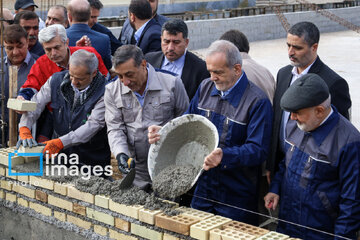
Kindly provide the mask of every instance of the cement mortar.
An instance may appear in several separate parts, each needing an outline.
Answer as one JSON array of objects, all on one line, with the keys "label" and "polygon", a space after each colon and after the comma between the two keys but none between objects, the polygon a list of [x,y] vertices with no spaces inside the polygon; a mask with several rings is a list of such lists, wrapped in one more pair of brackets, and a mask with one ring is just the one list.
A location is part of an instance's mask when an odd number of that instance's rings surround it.
[{"label": "cement mortar", "polygon": [[171,165],[160,172],[153,180],[153,189],[160,197],[165,198],[172,199],[181,195],[185,193],[191,189],[194,180],[201,169],[197,167],[190,165],[185,166]]}]

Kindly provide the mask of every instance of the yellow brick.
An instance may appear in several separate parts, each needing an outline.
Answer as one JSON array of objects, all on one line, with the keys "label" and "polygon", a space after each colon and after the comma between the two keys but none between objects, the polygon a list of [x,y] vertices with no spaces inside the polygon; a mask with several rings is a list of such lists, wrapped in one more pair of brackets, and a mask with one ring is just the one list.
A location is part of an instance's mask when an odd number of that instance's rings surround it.
[{"label": "yellow brick", "polygon": [[25,147],[21,145],[18,150],[19,153],[42,153],[44,148],[45,148],[45,146],[41,146],[31,147],[32,148],[28,147]]},{"label": "yellow brick", "polygon": [[44,188],[49,190],[53,190],[54,188],[54,182],[51,180],[38,177],[34,176],[30,176],[30,184],[35,186],[38,187]]},{"label": "yellow brick", "polygon": [[129,232],[130,230],[130,222],[127,221],[119,218],[115,218],[115,227],[126,232]]},{"label": "yellow brick", "polygon": [[143,208],[142,206],[138,205],[126,206],[128,205],[120,204],[115,202],[110,199],[109,202],[109,209],[111,210],[127,216],[137,219],[139,218],[139,210]]},{"label": "yellow brick", "polygon": [[87,207],[86,209],[86,213],[88,218],[94,219],[101,222],[109,225],[114,226],[114,217],[108,214],[94,210],[94,209]]},{"label": "yellow brick", "polygon": [[214,214],[198,210],[192,208],[184,207],[178,207],[180,208],[176,208],[176,210],[181,211],[181,215],[187,216],[200,220],[200,221],[214,216]]},{"label": "yellow brick", "polygon": [[68,185],[66,184],[58,183],[60,182],[55,182],[54,185],[54,192],[65,196],[67,195],[67,189]]},{"label": "yellow brick", "polygon": [[28,183],[29,181],[29,176],[17,176],[18,181],[25,183]]},{"label": "yellow brick", "polygon": [[12,109],[20,111],[35,111],[36,109],[37,103],[32,101],[26,100],[21,100],[14,98],[9,98],[7,102],[7,107],[10,109]]},{"label": "yellow brick", "polygon": [[[17,180],[17,176],[10,176],[9,174],[9,170],[10,169],[6,168],[6,177],[16,180]],[[12,169],[11,173],[16,173],[16,171]]]},{"label": "yellow brick", "polygon": [[5,168],[2,166],[0,166],[0,176],[5,176],[6,172]]},{"label": "yellow brick", "polygon": [[210,231],[209,236],[209,240],[251,240],[255,239],[257,237],[238,231],[234,230],[234,229],[227,228],[222,230],[220,229],[214,229]]},{"label": "yellow brick", "polygon": [[29,202],[26,200],[22,198],[18,197],[17,201],[19,205],[26,207],[29,207]]},{"label": "yellow brick", "polygon": [[180,240],[180,238],[170,235],[171,234],[164,233],[163,238],[163,240]]},{"label": "yellow brick", "polygon": [[63,222],[66,222],[66,214],[62,212],[56,211],[54,211],[54,217]]},{"label": "yellow brick", "polygon": [[141,226],[137,224],[133,223],[131,223],[131,233],[138,236],[148,239],[153,240],[162,240],[163,236],[163,233],[150,229],[145,226]]},{"label": "yellow brick", "polygon": [[[12,150],[8,152],[1,152],[0,155],[0,164],[4,165],[8,167],[9,165],[9,158],[8,154],[11,152],[13,152],[13,150]],[[16,155],[17,156],[12,156],[11,160],[11,165],[12,169],[17,165],[25,163],[24,162],[24,158]],[[14,172],[13,170],[12,172]]]},{"label": "yellow brick", "polygon": [[5,180],[0,180],[1,182],[1,188],[5,189],[9,191],[12,191],[13,183]]},{"label": "yellow brick", "polygon": [[91,222],[85,221],[79,218],[69,215],[67,215],[67,221],[76,225],[82,228],[86,229],[90,229],[92,225]]},{"label": "yellow brick", "polygon": [[104,196],[100,195],[95,195],[95,205],[102,207],[106,209],[110,208],[109,207],[109,197]]},{"label": "yellow brick", "polygon": [[94,232],[100,235],[107,236],[108,229],[99,225],[94,225]]},{"label": "yellow brick", "polygon": [[266,234],[256,239],[259,240],[265,240],[272,239],[281,240],[288,239],[289,237],[288,235],[282,234],[277,232],[271,231]]},{"label": "yellow brick", "polygon": [[35,210],[35,211],[40,213],[46,216],[51,216],[52,214],[52,210],[49,208],[36,203],[30,202],[29,203],[29,207]]},{"label": "yellow brick", "polygon": [[155,224],[155,216],[160,213],[162,213],[162,211],[160,210],[154,210],[144,209],[144,208],[139,210],[139,220],[146,223],[153,225]]},{"label": "yellow brick", "polygon": [[199,220],[188,216],[179,215],[175,216],[168,216],[163,213],[155,215],[155,225],[158,227],[174,232],[185,235],[189,235],[190,233],[190,226],[195,223],[199,222]]},{"label": "yellow brick", "polygon": [[49,204],[66,210],[71,211],[73,210],[73,203],[69,201],[50,195],[48,195],[48,202]]},{"label": "yellow brick", "polygon": [[5,197],[5,192],[1,190],[0,191],[0,199],[4,199]]},{"label": "yellow brick", "polygon": [[16,202],[17,198],[16,195],[10,193],[6,193],[6,198],[4,198],[8,201]]},{"label": "yellow brick", "polygon": [[35,192],[35,197],[36,199],[45,203],[49,202],[48,201],[48,194],[40,190],[36,189]]},{"label": "yellow brick", "polygon": [[81,215],[86,216],[86,207],[76,203],[73,203],[73,210],[72,210],[73,212]]},{"label": "yellow brick", "polygon": [[134,237],[120,233],[111,229],[109,229],[109,236],[111,239],[122,240],[138,240],[136,239],[138,238]]},{"label": "yellow brick", "polygon": [[253,236],[259,237],[269,232],[269,230],[257,227],[256,227],[252,225],[237,221],[231,221],[231,222],[224,224],[223,226],[224,230],[225,228],[229,228],[246,233]]},{"label": "yellow brick", "polygon": [[219,228],[223,225],[231,221],[231,219],[216,215],[216,216],[203,220],[195,224],[190,227],[190,236],[197,239],[202,240],[208,240],[209,238],[209,234],[210,230],[217,228]]},{"label": "yellow brick", "polygon": [[89,193],[82,192],[78,190],[73,186],[68,186],[67,196],[70,197],[83,201],[93,204],[94,204],[94,195],[93,195]]},{"label": "yellow brick", "polygon": [[13,191],[17,192],[21,194],[30,198],[36,199],[35,198],[35,191],[36,190],[32,189],[19,185],[19,183],[18,183],[14,185],[13,186]]}]

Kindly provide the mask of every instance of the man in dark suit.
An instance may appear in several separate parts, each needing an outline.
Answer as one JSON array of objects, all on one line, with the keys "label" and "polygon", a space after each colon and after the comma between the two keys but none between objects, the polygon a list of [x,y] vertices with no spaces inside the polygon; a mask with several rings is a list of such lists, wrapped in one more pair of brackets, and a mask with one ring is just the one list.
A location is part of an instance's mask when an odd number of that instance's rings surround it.
[{"label": "man in dark suit", "polygon": [[291,64],[280,69],[277,75],[277,84],[273,102],[274,114],[273,129],[271,145],[270,159],[268,159],[266,168],[267,170],[268,181],[270,181],[270,175],[273,176],[278,169],[279,162],[283,159],[284,155],[283,150],[284,145],[285,129],[286,124],[289,118],[289,112],[283,111],[280,107],[280,99],[288,87],[298,78],[308,73],[314,73],[319,75],[328,85],[331,97],[331,103],[344,117],[349,118],[349,110],[351,106],[351,102],[348,85],[346,81],[321,61],[317,54],[317,51],[320,34],[318,29],[313,23],[307,22],[299,22],[291,27],[288,33],[287,37],[288,53]]},{"label": "man in dark suit", "polygon": [[154,52],[146,54],[145,59],[156,68],[159,68],[170,71],[180,76],[183,82],[190,101],[195,94],[198,87],[202,80],[207,78],[210,76],[204,61],[186,49],[189,43],[187,26],[184,21],[177,19],[171,19],[162,25],[161,46],[162,51]]},{"label": "man in dark suit", "polygon": [[[134,31],[130,24],[129,19],[130,18],[127,18],[124,23],[122,27],[121,32],[119,37],[119,41],[123,44],[135,44],[134,33]],[[157,12],[159,0],[148,0],[152,9],[152,15],[154,20],[162,26],[162,25],[169,19],[164,16],[159,14],[157,14]]]},{"label": "man in dark suit", "polygon": [[150,4],[147,0],[131,0],[129,7],[129,14],[128,12],[130,24],[135,31],[134,36],[135,41],[135,45],[141,48],[144,55],[149,52],[152,52],[161,50],[161,27],[152,17],[152,10]]},{"label": "man in dark suit", "polygon": [[107,69],[111,69],[112,65],[111,58],[111,50],[109,37],[107,35],[91,30],[88,25],[88,21],[90,20],[91,11],[89,2],[86,0],[71,0],[68,5],[68,17],[71,27],[65,30],[69,39],[69,46],[76,46],[76,42],[80,39],[85,35],[91,40],[91,44],[97,51],[101,56]]}]

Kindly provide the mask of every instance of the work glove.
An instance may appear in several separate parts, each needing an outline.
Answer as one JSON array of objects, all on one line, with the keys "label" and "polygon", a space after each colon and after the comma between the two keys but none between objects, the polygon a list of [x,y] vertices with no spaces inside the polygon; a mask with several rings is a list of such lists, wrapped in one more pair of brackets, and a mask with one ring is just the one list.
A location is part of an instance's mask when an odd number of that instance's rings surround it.
[{"label": "work glove", "polygon": [[129,173],[130,169],[135,167],[135,162],[133,158],[129,158],[125,153],[121,153],[117,155],[116,158],[118,162],[118,167],[121,172],[125,174]]},{"label": "work glove", "polygon": [[34,146],[34,147],[39,145],[33,137],[29,128],[24,126],[19,129],[19,139],[16,145],[16,147],[18,150],[20,146],[23,145],[23,147],[30,147],[30,148]]},{"label": "work glove", "polygon": [[47,150],[49,155],[51,158],[52,154],[56,154],[60,152],[64,147],[62,141],[58,138],[55,139],[49,140],[50,141],[45,141],[44,144],[46,144],[44,150],[43,149],[43,154],[46,154],[47,152]]}]

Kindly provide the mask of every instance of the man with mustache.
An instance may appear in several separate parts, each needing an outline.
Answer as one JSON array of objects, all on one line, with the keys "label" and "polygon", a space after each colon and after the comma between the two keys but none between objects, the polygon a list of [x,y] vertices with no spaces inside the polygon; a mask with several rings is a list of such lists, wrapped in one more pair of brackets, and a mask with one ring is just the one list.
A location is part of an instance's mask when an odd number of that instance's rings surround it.
[{"label": "man with mustache", "polygon": [[29,41],[28,48],[29,52],[35,54],[40,57],[41,56],[45,53],[43,48],[39,42],[38,40],[39,28],[39,19],[38,15],[34,12],[25,10],[19,13],[15,16],[14,23],[18,24],[24,28],[27,32]]},{"label": "man with mustache", "polygon": [[202,80],[207,78],[210,76],[208,71],[207,71],[205,62],[194,54],[187,50],[188,42],[189,44],[188,33],[188,29],[186,23],[180,19],[171,19],[162,25],[161,46],[162,51],[147,53],[145,59],[156,68],[167,70],[180,76],[183,82],[190,100],[194,96],[197,89]]},{"label": "man with mustache", "polygon": [[280,107],[280,100],[286,89],[298,78],[308,73],[314,73],[323,78],[329,89],[331,97],[331,102],[336,108],[340,114],[349,119],[349,110],[351,106],[351,102],[348,85],[346,81],[321,61],[317,53],[320,35],[319,30],[312,22],[299,22],[291,27],[287,35],[287,42],[289,59],[291,64],[280,69],[277,75],[277,83],[273,102],[274,116],[273,134],[272,135],[270,158],[268,159],[266,168],[267,170],[268,181],[270,181],[270,176],[276,173],[279,163],[284,158],[284,136],[286,136],[285,127],[291,113],[282,110]]}]

